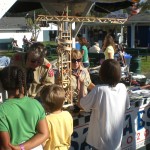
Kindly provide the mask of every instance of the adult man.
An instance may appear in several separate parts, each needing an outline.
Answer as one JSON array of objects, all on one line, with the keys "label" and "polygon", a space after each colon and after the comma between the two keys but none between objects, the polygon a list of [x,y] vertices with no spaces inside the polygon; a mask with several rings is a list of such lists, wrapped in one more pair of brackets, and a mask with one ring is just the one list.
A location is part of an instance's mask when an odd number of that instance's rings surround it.
[{"label": "adult man", "polygon": [[52,67],[52,66],[49,61],[45,58],[47,51],[42,43],[38,42],[36,42],[31,45],[29,49],[26,53],[17,53],[11,58],[11,62],[10,65],[16,65],[21,67],[26,71],[27,79],[28,92],[28,96],[35,97],[36,97],[42,88],[43,85],[48,84],[53,84],[54,82],[54,73]]}]

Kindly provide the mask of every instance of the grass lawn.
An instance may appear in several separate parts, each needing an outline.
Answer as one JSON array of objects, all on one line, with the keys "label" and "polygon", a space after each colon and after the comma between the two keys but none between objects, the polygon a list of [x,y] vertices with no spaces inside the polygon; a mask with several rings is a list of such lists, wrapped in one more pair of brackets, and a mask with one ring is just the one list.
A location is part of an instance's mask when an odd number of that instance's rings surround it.
[{"label": "grass lawn", "polygon": [[141,73],[145,75],[150,78],[150,56],[148,56],[147,61],[146,61],[145,57],[141,57]]}]

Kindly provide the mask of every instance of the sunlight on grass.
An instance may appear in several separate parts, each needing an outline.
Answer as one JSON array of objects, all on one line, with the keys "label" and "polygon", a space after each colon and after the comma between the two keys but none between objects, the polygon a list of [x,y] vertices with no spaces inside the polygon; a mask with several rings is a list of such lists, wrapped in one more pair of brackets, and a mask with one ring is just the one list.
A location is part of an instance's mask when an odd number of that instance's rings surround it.
[{"label": "sunlight on grass", "polygon": [[150,77],[150,56],[148,56],[147,62],[145,58],[146,57],[141,57],[141,73],[149,77]]}]

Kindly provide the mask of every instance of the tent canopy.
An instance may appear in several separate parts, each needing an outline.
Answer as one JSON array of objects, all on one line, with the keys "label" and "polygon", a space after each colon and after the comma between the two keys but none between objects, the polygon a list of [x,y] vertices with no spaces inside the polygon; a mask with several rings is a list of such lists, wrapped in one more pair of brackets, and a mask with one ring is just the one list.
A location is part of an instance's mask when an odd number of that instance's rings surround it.
[{"label": "tent canopy", "polygon": [[[76,15],[77,11],[79,13],[77,14],[82,14],[87,5],[93,5],[94,9],[94,11],[105,13],[107,13],[121,9],[124,9],[132,5],[133,3],[127,0],[83,0],[85,1],[77,0],[18,0],[9,10],[8,12],[12,13],[16,13],[27,12],[37,9],[40,9],[46,6],[50,7],[49,8],[48,10],[54,10],[49,12],[51,13],[49,14],[53,15],[57,15],[58,11],[62,12],[64,9],[64,8],[66,5],[67,4],[72,11],[72,14],[70,15]],[[72,9],[74,9],[75,7],[76,11]]]},{"label": "tent canopy", "polygon": [[133,5],[135,3],[128,1],[122,1],[120,2],[106,3],[107,2],[104,3],[100,2],[96,2],[94,8],[95,11],[98,12],[104,13],[108,13],[122,9],[128,8],[129,7]]}]

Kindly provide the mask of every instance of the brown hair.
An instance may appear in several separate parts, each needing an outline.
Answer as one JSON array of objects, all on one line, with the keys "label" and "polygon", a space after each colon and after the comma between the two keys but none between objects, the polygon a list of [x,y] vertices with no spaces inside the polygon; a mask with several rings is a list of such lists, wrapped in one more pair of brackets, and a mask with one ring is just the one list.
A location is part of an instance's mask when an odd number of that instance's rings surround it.
[{"label": "brown hair", "polygon": [[40,93],[43,104],[48,108],[48,111],[52,113],[53,112],[61,109],[65,100],[65,92],[63,88],[55,84],[52,85],[44,86]]},{"label": "brown hair", "polygon": [[87,39],[84,37],[82,37],[79,39],[79,43],[82,45],[86,45],[87,47],[88,44]]},{"label": "brown hair", "polygon": [[82,57],[82,55],[80,51],[75,49],[71,51],[71,58],[74,59],[72,58],[77,59],[83,58]]},{"label": "brown hair", "polygon": [[119,62],[113,59],[109,59],[105,60],[102,64],[99,72],[99,74],[101,81],[105,84],[109,84],[109,86],[116,86],[116,84],[118,84],[120,80],[121,76],[121,68]]},{"label": "brown hair", "polygon": [[110,45],[114,48],[114,52],[116,52],[116,48],[115,43],[113,37],[109,34],[108,33],[105,37],[102,49],[103,49],[104,52],[109,45]]},{"label": "brown hair", "polygon": [[43,43],[39,42],[36,42],[34,43],[30,46],[28,51],[27,52],[27,56],[29,53],[33,53],[33,56],[36,57],[41,57],[41,58],[46,56],[47,52],[47,51]]}]

